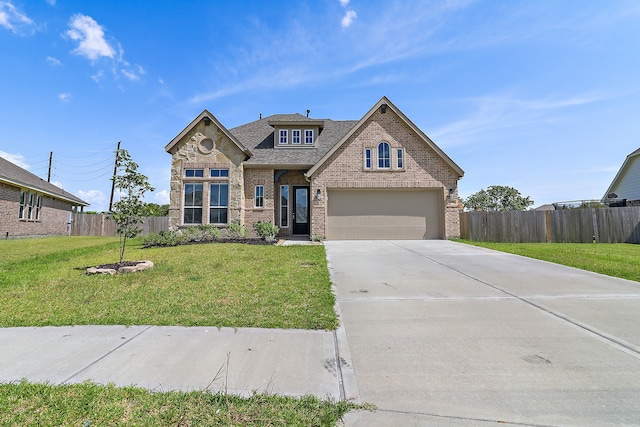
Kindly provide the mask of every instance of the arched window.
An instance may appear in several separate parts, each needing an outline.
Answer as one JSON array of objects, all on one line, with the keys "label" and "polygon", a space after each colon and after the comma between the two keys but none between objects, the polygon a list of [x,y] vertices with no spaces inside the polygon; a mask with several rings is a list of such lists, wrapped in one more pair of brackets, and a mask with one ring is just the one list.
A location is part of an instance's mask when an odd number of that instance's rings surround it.
[{"label": "arched window", "polygon": [[378,148],[378,169],[389,169],[391,165],[390,158],[390,147],[388,143],[383,141],[384,142],[379,143]]}]

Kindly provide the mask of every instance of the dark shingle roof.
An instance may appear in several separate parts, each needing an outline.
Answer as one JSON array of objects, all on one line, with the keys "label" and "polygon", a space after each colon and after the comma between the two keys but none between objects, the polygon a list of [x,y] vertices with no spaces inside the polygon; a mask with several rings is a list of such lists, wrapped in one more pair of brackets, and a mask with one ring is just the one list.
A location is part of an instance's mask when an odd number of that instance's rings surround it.
[{"label": "dark shingle roof", "polygon": [[274,129],[268,122],[318,122],[318,119],[310,119],[298,114],[277,114],[252,122],[237,127],[229,130],[240,142],[252,151],[253,156],[244,163],[248,165],[280,165],[310,167],[318,161],[354,126],[359,122],[355,121],[335,121],[327,119],[322,120],[325,125],[317,137],[313,147],[295,147],[290,148],[274,147]]},{"label": "dark shingle roof", "polygon": [[76,205],[88,206],[88,203],[58,187],[44,180],[32,173],[24,169],[1,157],[0,158],[0,181],[7,182],[18,186],[27,188],[42,192],[56,198],[70,202]]}]

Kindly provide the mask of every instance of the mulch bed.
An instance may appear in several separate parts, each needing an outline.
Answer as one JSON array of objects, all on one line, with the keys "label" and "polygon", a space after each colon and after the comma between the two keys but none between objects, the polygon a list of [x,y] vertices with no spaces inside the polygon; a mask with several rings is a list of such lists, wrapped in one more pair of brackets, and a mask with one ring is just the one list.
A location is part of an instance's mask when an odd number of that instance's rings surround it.
[{"label": "mulch bed", "polygon": [[119,268],[123,267],[136,266],[143,261],[122,261],[124,262],[120,262],[108,264],[103,264],[96,267],[96,268],[101,269],[113,269],[117,271],[118,271]]}]

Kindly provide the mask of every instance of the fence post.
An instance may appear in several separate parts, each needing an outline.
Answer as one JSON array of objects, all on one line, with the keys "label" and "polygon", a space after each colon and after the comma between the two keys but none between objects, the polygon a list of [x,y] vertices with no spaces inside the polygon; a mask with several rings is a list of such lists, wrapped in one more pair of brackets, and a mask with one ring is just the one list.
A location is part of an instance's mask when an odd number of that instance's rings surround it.
[{"label": "fence post", "polygon": [[598,224],[596,213],[596,210],[593,208],[591,208],[594,234],[594,239],[596,243],[600,243],[599,233]]},{"label": "fence post", "polygon": [[545,213],[545,227],[546,241],[547,243],[551,243],[551,225],[550,214],[550,210],[546,210]]}]

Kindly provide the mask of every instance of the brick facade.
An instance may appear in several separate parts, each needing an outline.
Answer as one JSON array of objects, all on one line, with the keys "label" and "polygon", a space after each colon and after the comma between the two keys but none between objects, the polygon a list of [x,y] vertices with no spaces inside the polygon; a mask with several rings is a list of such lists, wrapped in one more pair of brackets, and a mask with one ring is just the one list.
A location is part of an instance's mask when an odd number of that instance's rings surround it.
[{"label": "brick facade", "polygon": [[[260,169],[244,168],[244,220],[243,224],[249,228],[253,237],[257,236],[252,225],[260,221],[274,223],[274,169]],[[264,194],[263,207],[255,207],[255,185],[262,185],[264,189]]]},{"label": "brick facade", "polygon": [[73,207],[71,204],[42,194],[42,202],[39,220],[35,221],[19,220],[20,195],[21,189],[11,185],[0,183],[0,238],[67,235],[69,231],[69,220]]},{"label": "brick facade", "polygon": [[[391,110],[383,114],[377,110],[312,176],[312,195],[319,189],[322,195],[320,199],[312,197],[312,235],[326,236],[326,200],[327,190],[333,188],[374,188],[378,189],[399,188],[436,188],[441,190],[444,212],[444,225],[443,236],[447,238],[459,236],[459,208],[457,202],[457,187],[458,175],[435,151],[426,145],[423,139],[419,136],[397,115]],[[389,142],[392,151],[403,147],[405,164],[402,170],[395,169],[397,160],[392,157],[392,167],[387,170],[377,170],[375,162],[377,145],[383,141]],[[372,166],[370,170],[365,169],[364,158],[365,147],[373,150]],[[449,198],[449,189],[453,189],[453,197]]]}]

